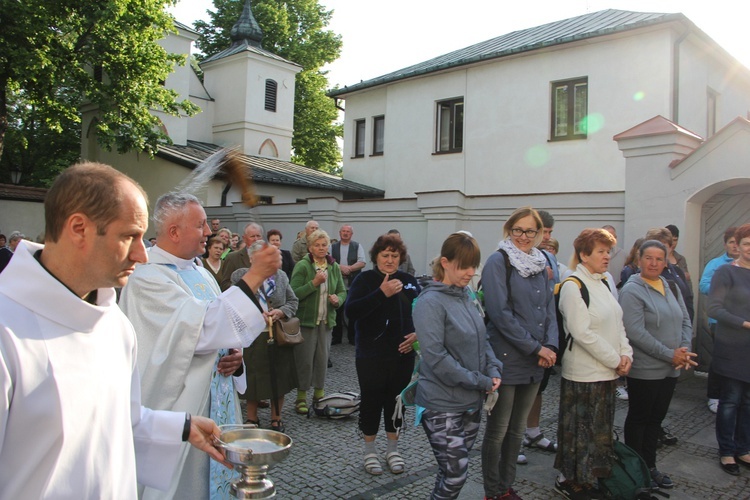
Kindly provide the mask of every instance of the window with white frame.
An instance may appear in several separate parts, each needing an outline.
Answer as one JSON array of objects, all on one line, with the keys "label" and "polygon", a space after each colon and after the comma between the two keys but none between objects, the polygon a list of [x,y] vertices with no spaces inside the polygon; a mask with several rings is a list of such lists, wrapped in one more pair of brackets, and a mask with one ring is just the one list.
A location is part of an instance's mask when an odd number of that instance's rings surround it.
[{"label": "window with white frame", "polygon": [[551,140],[562,140],[583,139],[587,138],[588,90],[588,77],[573,79],[551,83],[551,102],[552,106],[551,127]]},{"label": "window with white frame", "polygon": [[354,121],[355,129],[354,156],[355,157],[364,157],[365,153],[365,139],[366,121],[363,119],[359,119]]},{"label": "window with white frame", "polygon": [[464,101],[463,97],[437,102],[436,144],[436,153],[448,153],[461,152],[463,147]]},{"label": "window with white frame", "polygon": [[385,116],[377,116],[373,118],[373,146],[372,155],[383,155],[384,149],[384,124]]}]

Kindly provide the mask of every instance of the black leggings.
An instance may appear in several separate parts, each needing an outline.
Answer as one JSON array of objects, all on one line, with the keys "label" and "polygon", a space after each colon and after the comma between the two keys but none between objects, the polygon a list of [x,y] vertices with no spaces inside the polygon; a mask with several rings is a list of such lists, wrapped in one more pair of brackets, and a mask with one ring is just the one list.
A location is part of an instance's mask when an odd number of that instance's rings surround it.
[{"label": "black leggings", "polygon": [[395,407],[395,398],[406,386],[410,381],[414,366],[414,357],[401,356],[393,359],[371,358],[356,358],[356,366],[360,387],[361,399],[359,417],[359,427],[363,434],[369,436],[376,435],[379,431],[381,412],[384,416],[386,432],[396,432],[396,427],[402,424],[398,420],[395,426],[392,418]]},{"label": "black leggings", "polygon": [[627,381],[629,410],[624,425],[625,443],[640,454],[650,469],[655,466],[657,442],[661,429],[661,424],[667,413],[677,381],[677,377],[669,377],[657,380],[647,380],[628,377]]}]

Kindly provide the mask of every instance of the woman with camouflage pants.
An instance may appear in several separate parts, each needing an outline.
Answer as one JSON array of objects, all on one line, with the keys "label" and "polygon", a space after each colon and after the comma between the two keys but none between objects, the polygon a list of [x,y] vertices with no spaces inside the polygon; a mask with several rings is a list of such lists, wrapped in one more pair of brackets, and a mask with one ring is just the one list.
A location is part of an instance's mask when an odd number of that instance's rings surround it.
[{"label": "woman with camouflage pants", "polygon": [[480,260],[479,246],[472,237],[462,233],[453,233],[443,244],[440,257],[433,267],[434,280],[428,284],[418,298],[413,313],[415,328],[423,358],[421,363],[415,401],[418,408],[417,417],[421,422],[434,453],[439,467],[432,499],[456,499],[466,479],[468,470],[468,455],[475,441],[480,424],[482,403],[485,394],[496,391],[500,384],[501,364],[495,356],[487,340],[481,307],[467,286]]}]

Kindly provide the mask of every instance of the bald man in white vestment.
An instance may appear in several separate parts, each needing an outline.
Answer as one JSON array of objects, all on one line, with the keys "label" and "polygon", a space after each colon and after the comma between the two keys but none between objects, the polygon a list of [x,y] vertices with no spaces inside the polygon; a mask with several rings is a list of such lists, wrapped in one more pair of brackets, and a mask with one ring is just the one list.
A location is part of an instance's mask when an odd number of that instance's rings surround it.
[{"label": "bald man in white vestment", "polygon": [[219,430],[211,420],[181,412],[152,411],[140,406],[140,384],[136,361],[136,338],[131,324],[116,305],[114,287],[123,287],[136,264],[147,258],[142,239],[149,221],[144,193],[131,179],[104,164],[86,163],[71,167],[61,174],[50,189],[45,200],[46,246],[24,241],[18,246],[13,260],[0,276],[0,499],[136,499],[138,482],[163,489],[169,486],[186,439],[221,461],[223,457],[212,445],[212,438]]},{"label": "bald man in white vestment", "polygon": [[[242,365],[242,348],[250,345],[266,327],[266,320],[255,296],[258,287],[281,267],[281,254],[275,246],[268,245],[254,255],[253,265],[237,285],[221,292],[215,279],[202,267],[195,265],[194,258],[204,253],[207,239],[211,232],[204,209],[196,197],[183,193],[167,193],[158,199],[152,212],[157,243],[149,249],[149,263],[138,265],[122,292],[119,305],[134,325],[138,339],[138,363],[144,404],[154,409],[184,411],[197,415],[210,416],[219,424],[242,423],[235,386],[245,384],[245,376],[231,377]],[[230,477],[226,469],[209,463],[205,455],[186,449],[178,473],[166,494],[146,488],[138,493],[143,498],[220,498],[228,493]]]}]

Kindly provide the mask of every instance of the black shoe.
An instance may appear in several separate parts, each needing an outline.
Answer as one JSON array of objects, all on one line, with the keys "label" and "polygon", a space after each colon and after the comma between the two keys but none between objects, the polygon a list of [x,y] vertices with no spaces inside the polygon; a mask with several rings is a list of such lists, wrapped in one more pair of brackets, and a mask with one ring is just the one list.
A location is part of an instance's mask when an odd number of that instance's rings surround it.
[{"label": "black shoe", "polygon": [[589,500],[590,498],[586,490],[580,485],[570,480],[560,482],[558,477],[555,482],[555,490],[564,497],[573,500]]},{"label": "black shoe", "polygon": [[332,339],[331,344],[331,345],[335,345],[342,344],[342,339]]},{"label": "black shoe", "polygon": [[650,468],[650,474],[653,482],[655,482],[659,488],[669,489],[673,488],[674,484],[671,479],[668,475],[661,472],[655,468]]},{"label": "black shoe", "polygon": [[735,456],[735,460],[737,464],[750,469],[750,462],[740,459],[739,456]]},{"label": "black shoe", "polygon": [[333,367],[333,363],[330,360],[330,358],[327,363],[327,367],[329,368]]},{"label": "black shoe", "polygon": [[739,476],[740,474],[739,466],[735,463],[728,463],[726,464],[720,461],[720,465],[722,469],[725,472],[731,475],[735,476]]},{"label": "black shoe", "polygon": [[661,428],[657,443],[657,445],[674,445],[678,443],[678,438],[670,433],[668,429],[664,428]]}]

